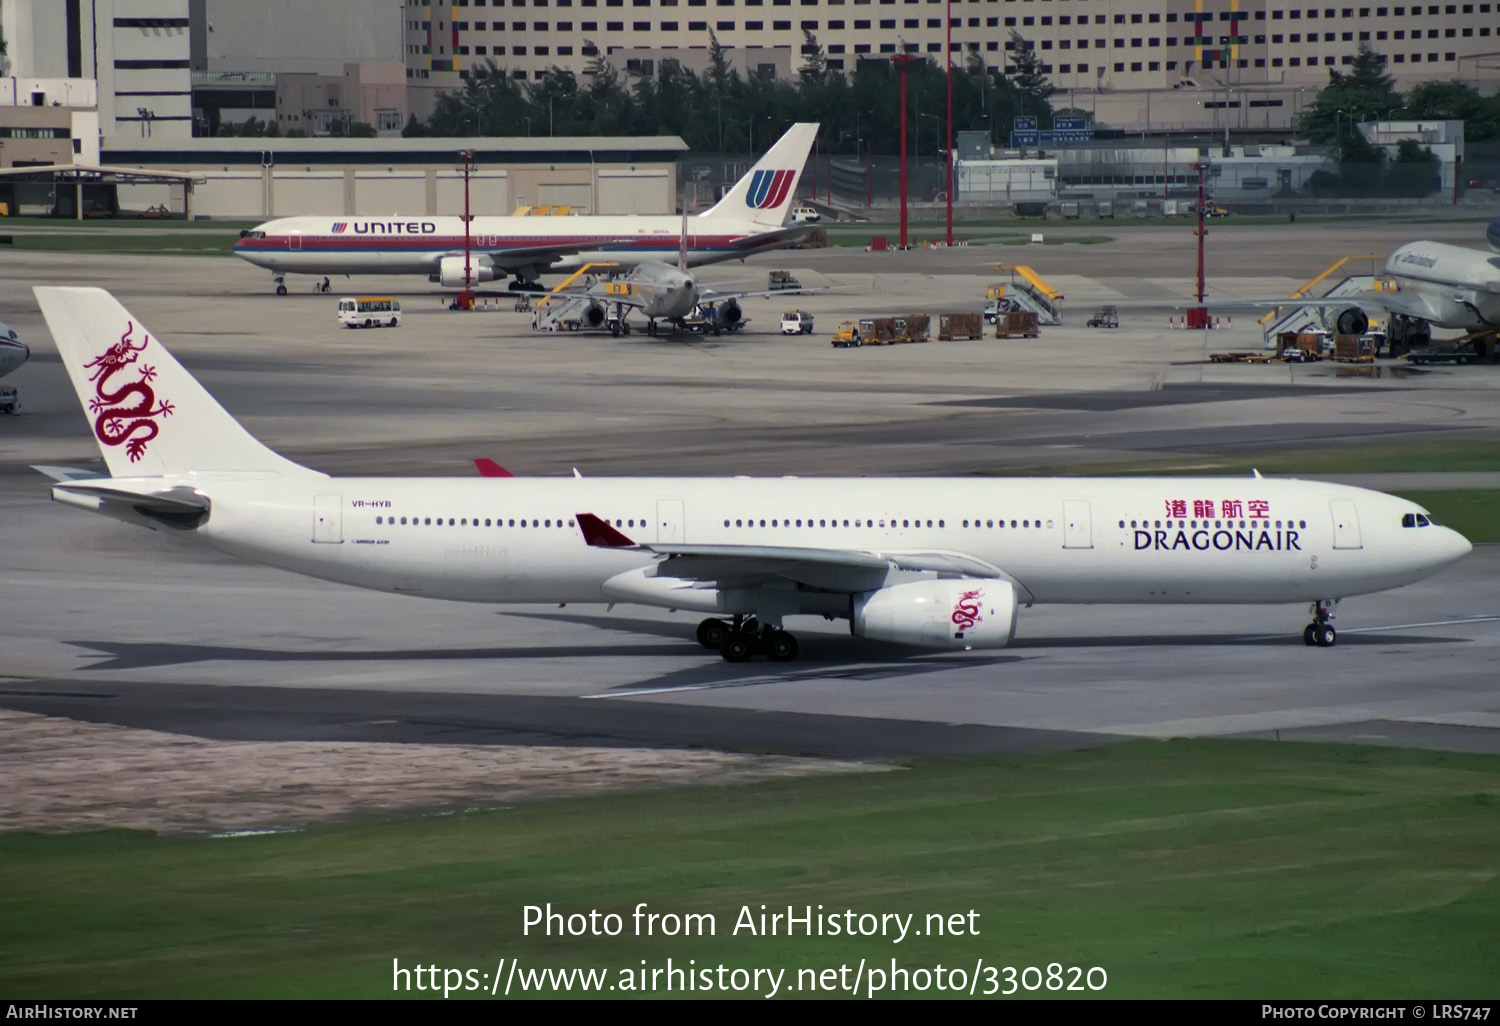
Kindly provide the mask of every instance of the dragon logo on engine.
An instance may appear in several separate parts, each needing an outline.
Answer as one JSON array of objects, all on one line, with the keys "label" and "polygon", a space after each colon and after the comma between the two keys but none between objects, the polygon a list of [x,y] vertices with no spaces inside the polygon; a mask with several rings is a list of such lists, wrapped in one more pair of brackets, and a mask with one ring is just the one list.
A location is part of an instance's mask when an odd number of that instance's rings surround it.
[{"label": "dragon logo on engine", "polygon": [[982,622],[981,607],[978,601],[984,594],[982,588],[962,593],[951,614],[951,620],[957,629],[955,636],[961,638],[964,632],[973,628],[977,623]]},{"label": "dragon logo on engine", "polygon": [[158,403],[151,383],[158,375],[154,367],[142,365],[137,369],[138,379],[121,383],[110,389],[110,378],[135,364],[151,340],[142,330],[140,344],[135,344],[132,339],[136,325],[127,320],[127,327],[119,341],[84,367],[95,369],[89,379],[95,383],[95,395],[88,402],[89,412],[95,414],[94,431],[101,444],[112,447],[125,444],[129,461],[137,463],[145,453],[148,443],[158,435],[160,430],[156,420],[170,416],[174,410],[173,403],[164,400]]}]

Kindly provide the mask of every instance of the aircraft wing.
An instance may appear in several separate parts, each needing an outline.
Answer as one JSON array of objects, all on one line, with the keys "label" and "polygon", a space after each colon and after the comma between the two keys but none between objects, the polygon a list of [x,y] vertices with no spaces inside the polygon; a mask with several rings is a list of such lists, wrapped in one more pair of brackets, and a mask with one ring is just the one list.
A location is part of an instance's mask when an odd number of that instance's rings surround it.
[{"label": "aircraft wing", "polygon": [[521,247],[475,249],[479,254],[490,261],[494,266],[509,270],[534,264],[544,261],[549,264],[563,257],[579,253],[629,244],[634,239],[615,239],[611,240],[597,240],[573,243],[552,243]]},{"label": "aircraft wing", "polygon": [[586,513],[576,516],[589,546],[647,552],[664,557],[653,576],[692,582],[714,582],[720,587],[739,587],[779,580],[830,590],[854,592],[879,587],[891,570],[931,571],[967,577],[1011,580],[1024,597],[1030,593],[1000,568],[962,553],[938,551],[896,551],[753,545],[698,545],[683,543],[638,543],[595,515]]},{"label": "aircraft wing", "polygon": [[699,290],[699,303],[715,303],[746,298],[757,298],[781,296],[798,296],[826,292],[856,289],[856,286],[818,286],[793,289],[771,289],[726,291],[722,292],[706,288]]},{"label": "aircraft wing", "polygon": [[1351,306],[1374,309],[1427,321],[1439,320],[1441,315],[1430,307],[1420,294],[1410,290],[1389,290],[1381,291],[1367,290],[1356,294],[1338,297],[1228,300],[1208,300],[1202,303],[1189,300],[1170,304],[1176,309],[1200,307],[1210,310],[1299,308],[1310,307],[1329,309],[1343,309]]},{"label": "aircraft wing", "polygon": [[753,250],[769,247],[779,247],[801,240],[816,231],[821,225],[804,223],[791,225],[765,232],[748,235],[734,241],[731,245],[737,248]]}]

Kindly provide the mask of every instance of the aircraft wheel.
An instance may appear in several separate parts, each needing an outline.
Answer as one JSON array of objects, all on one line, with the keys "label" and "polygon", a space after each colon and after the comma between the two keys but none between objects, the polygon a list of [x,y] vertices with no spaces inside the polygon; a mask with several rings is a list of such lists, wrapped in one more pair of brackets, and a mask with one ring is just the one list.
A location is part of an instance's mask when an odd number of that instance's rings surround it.
[{"label": "aircraft wheel", "polygon": [[720,650],[725,661],[733,663],[739,663],[747,661],[751,657],[752,651],[751,637],[742,633],[731,633],[724,642]]},{"label": "aircraft wheel", "polygon": [[714,618],[709,618],[702,621],[697,627],[696,634],[697,641],[705,648],[712,650],[720,650],[732,632],[729,626],[725,621]]},{"label": "aircraft wheel", "polygon": [[766,653],[771,660],[781,662],[787,662],[795,659],[799,651],[799,646],[794,636],[783,630],[772,631],[765,641]]},{"label": "aircraft wheel", "polygon": [[287,294],[289,289],[284,285],[277,285],[276,290],[276,294],[279,296],[283,296]]},{"label": "aircraft wheel", "polygon": [[1310,624],[1305,627],[1302,635],[1304,644],[1308,646],[1312,646],[1316,644],[1315,634],[1316,624]]},{"label": "aircraft wheel", "polygon": [[1313,624],[1313,637],[1317,647],[1331,647],[1335,645],[1337,640],[1337,634],[1335,629],[1330,623]]},{"label": "aircraft wheel", "polygon": [[612,337],[619,337],[621,334],[621,327],[617,322],[610,325],[610,329]]}]

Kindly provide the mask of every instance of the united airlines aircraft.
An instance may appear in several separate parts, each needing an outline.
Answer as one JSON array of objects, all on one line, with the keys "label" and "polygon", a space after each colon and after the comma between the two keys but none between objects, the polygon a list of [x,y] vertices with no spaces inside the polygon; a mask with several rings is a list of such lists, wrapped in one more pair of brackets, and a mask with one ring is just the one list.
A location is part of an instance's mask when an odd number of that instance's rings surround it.
[{"label": "united airlines aircraft", "polygon": [[467,479],[335,478],[291,462],[261,445],[214,400],[137,318],[101,289],[36,288],[40,304],[110,473],[103,477],[52,467],[54,499],[250,560],[328,580],[395,593],[487,603],[632,603],[704,614],[696,640],[734,663],[760,653],[778,661],[796,658],[798,646],[785,621],[807,615],[847,621],[854,636],[938,649],[1002,648],[1014,638],[1019,610],[1037,603],[1312,603],[1314,617],[1302,633],[1307,645],[1332,646],[1337,637],[1329,615],[1338,599],[1419,582],[1469,553],[1470,543],[1412,502],[1377,492],[1322,482],[1251,477],[983,479],[530,478],[489,475]]},{"label": "united airlines aircraft", "polygon": [[[274,219],[243,233],[233,250],[239,256],[272,272],[278,294],[286,294],[286,273],[422,275],[446,287],[457,288],[514,276],[511,289],[535,289],[541,274],[576,270],[589,263],[633,264],[674,255],[683,239],[681,222],[676,215],[595,215],[558,217],[474,216],[468,239],[470,250],[466,272],[464,220],[460,216],[358,217],[304,216]],[[809,227],[783,224],[819,127],[815,122],[794,124],[755,166],[712,208],[690,221],[686,242],[691,266],[744,258],[768,250],[790,246],[807,235]]]}]

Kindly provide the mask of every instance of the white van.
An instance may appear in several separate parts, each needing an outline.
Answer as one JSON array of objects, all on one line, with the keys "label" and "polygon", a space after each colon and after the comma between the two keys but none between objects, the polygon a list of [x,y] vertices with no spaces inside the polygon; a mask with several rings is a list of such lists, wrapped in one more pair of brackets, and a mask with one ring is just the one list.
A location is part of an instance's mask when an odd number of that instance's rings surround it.
[{"label": "white van", "polygon": [[783,314],[781,321],[781,333],[785,335],[810,334],[814,331],[814,318],[809,312],[795,310]]},{"label": "white van", "polygon": [[385,326],[394,327],[400,325],[401,309],[399,301],[390,296],[378,297],[369,297],[345,297],[340,299],[338,305],[338,318],[341,324],[349,328]]},{"label": "white van", "polygon": [[821,222],[821,214],[814,208],[807,205],[800,205],[793,208],[791,212],[791,219],[793,223],[817,223]]}]

